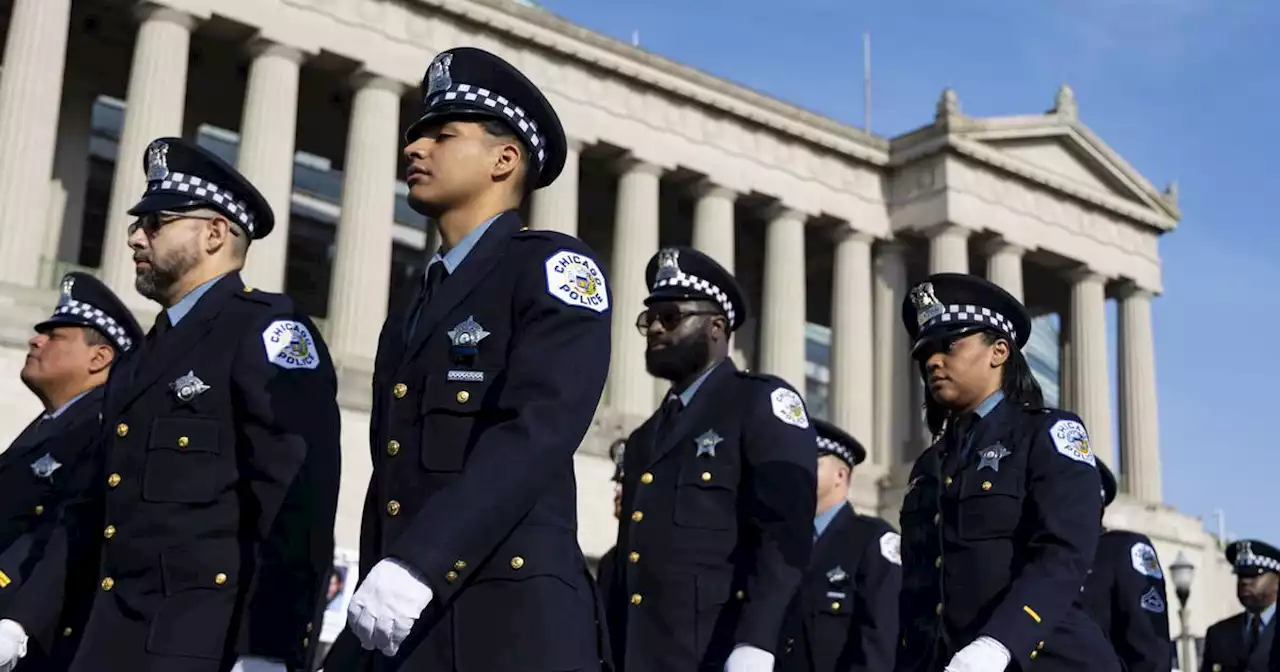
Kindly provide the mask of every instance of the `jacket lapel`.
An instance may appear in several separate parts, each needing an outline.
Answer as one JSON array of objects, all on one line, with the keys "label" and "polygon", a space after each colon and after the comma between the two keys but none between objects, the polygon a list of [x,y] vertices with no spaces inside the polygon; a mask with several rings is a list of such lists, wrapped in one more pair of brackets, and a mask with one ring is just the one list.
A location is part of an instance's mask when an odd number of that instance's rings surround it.
[{"label": "jacket lapel", "polygon": [[697,428],[694,424],[701,416],[704,422],[709,415],[700,412],[707,406],[724,400],[717,397],[719,387],[736,373],[737,369],[731,360],[726,359],[716,366],[699,387],[690,404],[679,413],[674,425],[660,436],[655,437],[654,449],[648,454],[646,467],[652,466],[688,438]]},{"label": "jacket lapel", "polygon": [[1005,437],[1001,436],[1001,432],[1010,427],[1010,423],[1004,421],[1005,416],[1012,410],[1017,410],[1017,404],[1009,399],[1003,400],[985,416],[978,420],[972,430],[964,465],[979,463],[983,452]]},{"label": "jacket lapel", "polygon": [[28,458],[34,455],[52,439],[91,416],[101,411],[99,402],[104,393],[104,386],[99,386],[92,389],[68,408],[58,417],[42,422],[38,418],[29,425],[0,457],[0,470],[15,466],[29,467]]},{"label": "jacket lapel", "polygon": [[[502,255],[512,235],[524,226],[517,211],[506,211],[495,220],[476,243],[462,262],[437,289],[421,311],[411,339],[404,350],[401,359],[402,363],[409,361],[436,332],[436,327],[442,318],[476,288],[480,281],[493,267]],[[401,316],[401,327],[406,316]],[[399,340],[399,336],[389,336],[395,339]]]}]

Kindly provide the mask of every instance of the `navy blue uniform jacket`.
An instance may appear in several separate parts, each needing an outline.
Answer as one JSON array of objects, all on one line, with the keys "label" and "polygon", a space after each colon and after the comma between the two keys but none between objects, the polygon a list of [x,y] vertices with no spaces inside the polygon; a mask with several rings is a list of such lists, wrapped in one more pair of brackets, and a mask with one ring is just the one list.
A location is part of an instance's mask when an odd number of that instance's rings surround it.
[{"label": "navy blue uniform jacket", "polygon": [[1151,540],[1144,535],[1126,530],[1107,530],[1100,539],[1094,565],[1085,582],[1083,596],[1084,607],[1106,634],[1126,672],[1169,672],[1172,664],[1167,598],[1164,576]]},{"label": "navy blue uniform jacket", "polygon": [[1266,672],[1272,663],[1270,655],[1274,647],[1276,623],[1274,616],[1267,625],[1260,630],[1257,647],[1251,652],[1247,646],[1247,612],[1242,612],[1211,625],[1206,632],[1201,660],[1200,672]]}]

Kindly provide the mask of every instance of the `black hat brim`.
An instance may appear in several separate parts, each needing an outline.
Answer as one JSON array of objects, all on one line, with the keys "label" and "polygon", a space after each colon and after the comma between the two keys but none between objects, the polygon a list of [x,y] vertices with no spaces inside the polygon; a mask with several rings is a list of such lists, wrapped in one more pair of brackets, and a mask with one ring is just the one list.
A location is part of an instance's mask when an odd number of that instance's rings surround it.
[{"label": "black hat brim", "polygon": [[917,339],[912,345],[911,353],[913,357],[925,348],[936,344],[940,342],[955,339],[982,331],[991,331],[1007,337],[1004,333],[987,325],[961,323],[951,327],[942,327],[930,329],[927,333]]},{"label": "black hat brim", "polygon": [[164,211],[175,211],[183,209],[202,207],[214,208],[214,206],[202,200],[178,194],[166,193],[152,193],[144,196],[132,207],[127,211],[129,215],[138,216]]},{"label": "black hat brim", "polygon": [[119,350],[119,346],[114,338],[103,332],[91,323],[83,320],[74,318],[68,315],[56,315],[46,320],[39,323],[34,326],[34,330],[38,333],[43,333],[53,328],[66,326],[93,329],[104,335],[113,348]]}]

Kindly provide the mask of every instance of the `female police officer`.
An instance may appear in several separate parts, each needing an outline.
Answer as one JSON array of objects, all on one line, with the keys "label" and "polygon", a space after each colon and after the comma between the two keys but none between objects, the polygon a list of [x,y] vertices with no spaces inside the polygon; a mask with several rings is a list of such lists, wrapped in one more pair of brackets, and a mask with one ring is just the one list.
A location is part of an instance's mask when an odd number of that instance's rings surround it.
[{"label": "female police officer", "polygon": [[1036,671],[1077,670],[1119,671],[1115,657],[1101,631],[1076,604],[1100,534],[1100,479],[1083,422],[1073,414],[1043,407],[1042,393],[1020,351],[1030,333],[1030,318],[1025,308],[1006,291],[974,275],[938,274],[915,286],[903,302],[902,321],[914,342],[912,353],[927,387],[926,418],[936,442],[922,454],[913,467],[901,514],[903,581],[900,603],[901,637],[897,671],[994,672],[1027,667],[1033,659]]}]

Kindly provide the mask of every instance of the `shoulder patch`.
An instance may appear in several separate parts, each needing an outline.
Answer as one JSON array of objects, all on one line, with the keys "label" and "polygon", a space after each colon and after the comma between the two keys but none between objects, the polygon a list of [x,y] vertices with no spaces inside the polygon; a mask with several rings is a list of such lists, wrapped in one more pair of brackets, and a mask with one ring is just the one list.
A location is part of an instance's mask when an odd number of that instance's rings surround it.
[{"label": "shoulder patch", "polygon": [[1142,595],[1140,603],[1141,608],[1152,613],[1163,614],[1166,610],[1166,603],[1157,590],[1153,587],[1149,587],[1147,591]]},{"label": "shoulder patch", "polygon": [[274,320],[262,333],[262,338],[266,351],[268,361],[282,368],[289,369],[316,369],[319,364],[319,356],[315,340],[306,325],[301,322],[293,320]]},{"label": "shoulder patch", "polygon": [[1154,579],[1160,580],[1164,578],[1155,549],[1146,542],[1138,542],[1133,544],[1130,550],[1132,567],[1139,573]]},{"label": "shoulder patch", "polygon": [[785,423],[804,429],[809,427],[810,423],[803,401],[797,393],[787,387],[778,387],[770,395],[773,414]]},{"label": "shoulder patch", "polygon": [[879,538],[880,551],[883,557],[893,564],[901,566],[901,561],[900,546],[901,538],[899,534],[892,531],[887,531]]},{"label": "shoulder patch", "polygon": [[1071,459],[1091,465],[1096,467],[1096,459],[1091,450],[1088,433],[1083,424],[1077,420],[1060,419],[1050,427],[1049,433],[1058,452]]},{"label": "shoulder patch", "polygon": [[602,314],[609,309],[609,300],[605,276],[595,261],[585,254],[562,248],[548,257],[545,262],[546,289],[549,294],[567,305],[583,308]]}]

